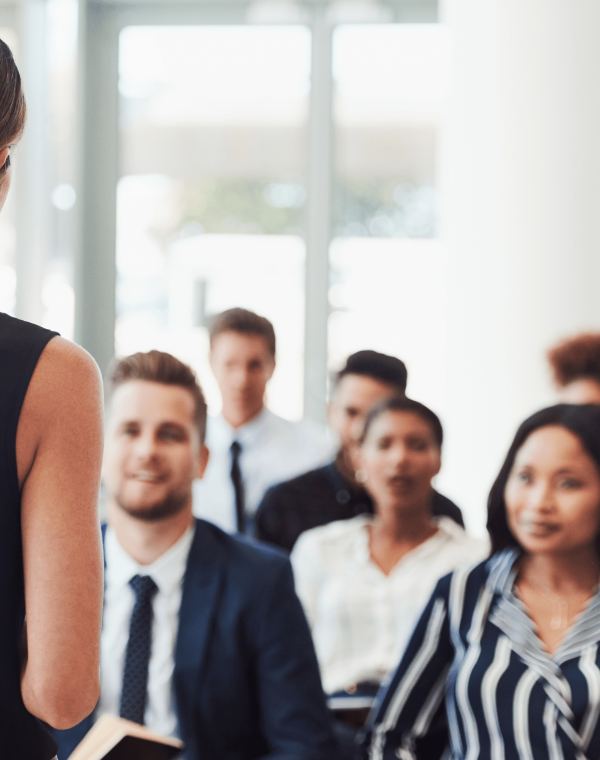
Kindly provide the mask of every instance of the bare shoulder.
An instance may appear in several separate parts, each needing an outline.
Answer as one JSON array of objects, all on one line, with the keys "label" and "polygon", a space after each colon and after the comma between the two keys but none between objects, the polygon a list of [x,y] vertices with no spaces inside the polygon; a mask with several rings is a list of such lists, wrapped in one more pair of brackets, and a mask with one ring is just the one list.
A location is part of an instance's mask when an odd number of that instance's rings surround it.
[{"label": "bare shoulder", "polygon": [[17,468],[21,485],[32,465],[35,456],[43,439],[64,433],[69,428],[78,423],[96,428],[102,422],[102,380],[97,364],[85,350],[73,343],[58,336],[50,340],[40,356],[29,385],[20,415],[17,433]]},{"label": "bare shoulder", "polygon": [[37,365],[30,386],[34,396],[37,392],[46,393],[51,389],[66,391],[69,386],[75,389],[82,382],[92,386],[101,387],[100,373],[97,365],[93,358],[81,347],[57,335],[45,346]]},{"label": "bare shoulder", "polygon": [[44,425],[59,417],[66,407],[75,413],[82,403],[85,407],[98,401],[101,397],[102,385],[100,373],[94,360],[85,350],[73,343],[58,336],[51,340],[43,350],[30,382],[23,406],[19,427],[25,427],[20,422],[40,424],[39,433],[43,432]]}]

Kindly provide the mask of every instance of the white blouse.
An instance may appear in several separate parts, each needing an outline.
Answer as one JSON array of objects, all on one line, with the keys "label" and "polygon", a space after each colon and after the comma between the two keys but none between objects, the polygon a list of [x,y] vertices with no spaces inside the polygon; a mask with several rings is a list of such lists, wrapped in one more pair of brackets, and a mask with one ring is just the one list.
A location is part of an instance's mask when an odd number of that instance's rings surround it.
[{"label": "white blouse", "polygon": [[397,664],[415,626],[438,580],[461,564],[478,562],[489,554],[488,542],[471,539],[463,529],[448,517],[437,518],[438,530],[433,536],[404,556],[387,577],[370,557],[368,525],[373,521],[373,516],[361,515],[352,519],[337,522],[302,533],[291,555],[297,593],[304,607],[311,628],[325,692],[331,694],[365,680],[383,680]]}]

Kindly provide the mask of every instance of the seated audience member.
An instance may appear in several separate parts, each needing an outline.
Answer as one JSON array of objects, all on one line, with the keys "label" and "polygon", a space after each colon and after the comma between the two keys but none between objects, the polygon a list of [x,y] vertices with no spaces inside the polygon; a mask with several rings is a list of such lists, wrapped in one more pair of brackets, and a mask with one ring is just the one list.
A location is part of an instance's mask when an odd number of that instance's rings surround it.
[{"label": "seated audience member", "polygon": [[227,534],[214,525],[192,517],[192,480],[202,476],[209,454],[203,442],[207,407],[192,370],[170,355],[155,351],[132,355],[117,362],[111,372],[103,478],[109,497],[109,520],[104,535],[106,589],[101,644],[101,696],[94,715],[71,730],[56,732],[60,760],[65,760],[99,715],[109,712],[142,724],[160,733],[179,736],[186,744],[185,760],[268,759],[330,760],[335,752],[310,632],[295,592],[290,562],[275,551]]},{"label": "seated audience member", "polygon": [[231,532],[253,533],[254,513],[267,488],[327,461],[332,452],[332,443],[322,428],[311,422],[291,422],[276,415],[264,406],[266,389],[275,368],[276,341],[273,326],[267,319],[244,309],[234,308],[215,316],[210,323],[210,363],[222,396],[222,413],[208,420],[207,441],[211,454],[205,477],[194,484],[194,513]]},{"label": "seated audience member", "polygon": [[458,570],[440,580],[419,621],[390,684],[380,696],[364,737],[364,760],[426,760],[476,758],[480,760],[591,760],[600,757],[599,689],[600,659],[600,412],[599,406],[561,404],[533,414],[519,427],[488,500],[488,526],[493,552],[488,561]]},{"label": "seated audience member", "polygon": [[[462,563],[476,561],[488,554],[487,542],[472,540],[459,525],[446,516],[434,517],[431,509],[432,479],[441,469],[442,426],[436,415],[420,403],[404,398],[391,398],[380,403],[367,416],[357,458],[364,473],[365,484],[374,502],[375,514],[359,516],[310,530],[301,535],[291,555],[297,592],[302,602],[311,627],[325,691],[330,695],[345,692],[356,695],[374,696],[381,682],[395,666],[438,580]],[[339,725],[342,735],[350,733]]]},{"label": "seated audience member", "polygon": [[[329,411],[329,424],[339,438],[340,446],[335,459],[324,466],[272,487],[267,492],[256,514],[256,536],[260,539],[291,551],[299,535],[304,531],[335,521],[351,518],[359,514],[373,514],[373,504],[370,494],[356,478],[356,468],[352,456],[369,410],[380,401],[395,396],[404,396],[407,382],[407,371],[404,363],[397,358],[366,349],[351,355],[343,369],[337,374]],[[461,510],[447,498],[433,490],[431,494],[433,515],[447,515],[463,526]]]},{"label": "seated audience member", "polygon": [[558,344],[547,353],[561,401],[568,403],[586,404],[591,403],[600,404],[600,333],[593,334],[582,334]]}]

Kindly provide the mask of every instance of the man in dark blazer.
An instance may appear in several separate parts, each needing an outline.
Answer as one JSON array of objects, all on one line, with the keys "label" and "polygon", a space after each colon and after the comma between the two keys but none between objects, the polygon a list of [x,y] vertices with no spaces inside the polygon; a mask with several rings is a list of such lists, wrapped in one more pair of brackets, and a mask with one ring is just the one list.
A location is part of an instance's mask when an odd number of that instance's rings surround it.
[{"label": "man in dark blazer", "polygon": [[109,499],[109,523],[104,533],[106,588],[101,657],[101,697],[94,714],[74,728],[56,732],[59,760],[67,758],[99,716],[111,711],[159,732],[178,735],[186,744],[185,760],[330,760],[337,757],[309,630],[294,590],[290,564],[282,555],[244,538],[230,536],[211,524],[192,517],[192,480],[202,475],[209,454],[203,444],[207,407],[191,370],[169,354],[154,351],[123,358],[112,367],[103,476]]},{"label": "man in dark blazer", "polygon": [[[255,534],[257,538],[290,552],[302,532],[336,521],[350,519],[360,514],[372,514],[374,509],[372,498],[362,483],[358,482],[352,457],[369,411],[377,404],[393,396],[405,396],[407,381],[407,368],[400,359],[371,350],[363,350],[351,355],[344,366],[336,375],[329,410],[329,424],[339,438],[340,446],[335,459],[324,466],[273,486],[267,490],[257,510],[255,518]],[[431,506],[433,516],[447,516],[464,527],[461,510],[450,499],[433,490]]]}]

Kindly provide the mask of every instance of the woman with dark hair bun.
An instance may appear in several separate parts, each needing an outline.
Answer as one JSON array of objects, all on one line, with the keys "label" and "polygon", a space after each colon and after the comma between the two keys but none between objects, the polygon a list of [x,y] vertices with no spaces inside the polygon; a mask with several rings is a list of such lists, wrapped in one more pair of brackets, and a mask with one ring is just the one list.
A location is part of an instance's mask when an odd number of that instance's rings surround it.
[{"label": "woman with dark hair bun", "polygon": [[[97,505],[102,448],[102,394],[99,373],[93,360],[80,348],[45,329],[0,313],[0,759],[5,760],[51,760],[57,749],[42,722],[64,729],[76,724],[93,710],[99,696],[99,647],[102,594],[102,564]],[[25,127],[26,108],[19,73],[8,46],[0,40],[0,209],[3,205],[11,183],[11,153]]]},{"label": "woman with dark hair bun", "polygon": [[[476,561],[487,555],[487,543],[470,538],[450,517],[432,515],[433,486],[432,479],[441,468],[442,426],[436,414],[419,402],[402,397],[386,399],[372,409],[366,418],[357,459],[360,469],[358,475],[373,499],[375,515],[364,514],[307,531],[300,536],[291,555],[297,592],[310,624],[325,691],[330,695],[330,706],[337,709],[336,729],[344,759],[354,757],[354,735],[366,718],[366,707],[372,702],[381,683],[393,669],[430,595],[440,578],[463,563]],[[364,711],[347,708],[358,702]]]},{"label": "woman with dark hair bun", "polygon": [[600,406],[563,404],[539,411],[521,424],[489,496],[488,522],[493,554],[486,562],[451,573],[439,582],[386,691],[381,695],[363,744],[369,759],[390,758],[434,760],[444,753],[453,760],[597,760],[600,756],[600,410]]}]

